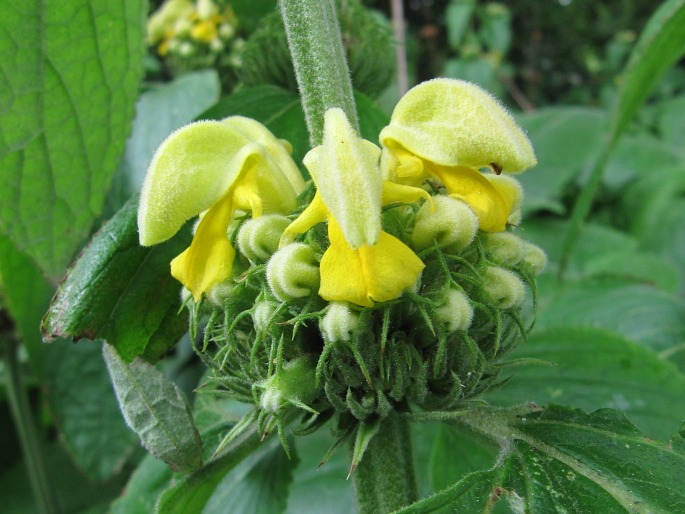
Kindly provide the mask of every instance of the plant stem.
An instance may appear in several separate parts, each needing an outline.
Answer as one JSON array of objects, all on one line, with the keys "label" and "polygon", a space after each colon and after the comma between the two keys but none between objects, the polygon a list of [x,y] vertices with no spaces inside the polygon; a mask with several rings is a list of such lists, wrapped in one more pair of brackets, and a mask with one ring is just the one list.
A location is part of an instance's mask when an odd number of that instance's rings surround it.
[{"label": "plant stem", "polygon": [[312,147],[320,145],[323,140],[324,113],[330,108],[338,107],[343,109],[353,127],[359,129],[351,81],[342,41],[334,0],[278,0],[285,27],[289,47],[293,62]]},{"label": "plant stem", "polygon": [[58,514],[61,510],[54,490],[48,474],[43,455],[41,441],[37,433],[23,381],[21,366],[18,357],[18,351],[19,345],[11,333],[3,327],[0,337],[5,348],[6,382],[7,394],[14,423],[19,436],[25,463],[36,502],[40,513],[47,514]]},{"label": "plant stem", "polygon": [[378,433],[371,441],[359,465],[352,474],[354,480],[358,509],[361,514],[382,514],[392,512],[417,501],[418,495],[412,453],[411,435],[408,421],[396,412],[392,412],[382,422]]}]

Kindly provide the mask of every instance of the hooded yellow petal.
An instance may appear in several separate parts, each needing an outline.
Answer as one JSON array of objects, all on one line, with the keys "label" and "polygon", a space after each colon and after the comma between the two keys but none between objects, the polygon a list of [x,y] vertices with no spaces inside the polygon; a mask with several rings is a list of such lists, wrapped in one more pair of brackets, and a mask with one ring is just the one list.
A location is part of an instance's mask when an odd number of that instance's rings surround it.
[{"label": "hooded yellow petal", "polygon": [[297,165],[290,155],[293,147],[287,142],[274,136],[269,129],[257,121],[241,116],[232,116],[221,121],[225,124],[243,134],[246,139],[258,143],[263,146],[270,159],[271,168],[277,168],[280,172],[277,177],[280,189],[292,190],[296,196],[300,194],[304,188],[304,180]]},{"label": "hooded yellow petal", "polygon": [[381,143],[390,152],[403,149],[427,161],[444,166],[462,166],[478,169],[488,166],[511,173],[520,172],[536,164],[536,159],[530,142],[511,116],[499,102],[478,86],[464,81],[444,78],[425,82],[411,89],[398,103],[394,110],[390,123],[380,134]]},{"label": "hooded yellow petal", "polygon": [[366,245],[354,250],[348,244],[340,228],[333,219],[329,219],[329,232],[330,246],[324,254],[320,264],[321,280],[319,295],[327,301],[347,301],[358,305],[370,307],[376,302],[388,301],[399,297],[405,289],[415,284],[424,265],[408,246],[386,232],[381,232],[378,243],[374,245]]},{"label": "hooded yellow petal", "polygon": [[310,151],[304,158],[304,163],[317,186],[317,190],[331,215],[339,224],[346,239],[353,248],[377,242],[381,228],[381,199],[382,179],[379,167],[380,149],[375,145],[361,138],[352,127],[342,109],[334,108],[328,110],[325,115],[324,134],[323,144]]},{"label": "hooded yellow petal", "polygon": [[192,294],[195,301],[199,301],[203,293],[214,285],[224,281],[230,277],[232,269],[235,253],[227,237],[227,229],[234,212],[234,205],[230,193],[210,209],[199,223],[190,247],[174,259],[171,263],[171,274],[185,286]]},{"label": "hooded yellow petal", "polygon": [[478,218],[480,230],[491,232],[498,232],[504,230],[513,206],[514,200],[509,194],[502,195],[502,191],[497,188],[480,172],[464,167],[449,168],[440,166],[432,166],[430,171],[443,183],[451,197],[460,199],[467,203],[473,210]]},{"label": "hooded yellow petal", "polygon": [[[142,188],[138,216],[139,237],[142,245],[153,245],[172,237],[187,220],[210,208],[236,184],[244,174],[255,168],[257,183],[265,212],[288,212],[296,206],[296,199],[303,186],[302,179],[294,163],[278,140],[259,124],[263,133],[256,137],[257,129],[248,132],[241,130],[242,122],[228,117],[225,121],[203,121],[188,125],[171,134],[156,151],[149,168]],[[273,159],[271,150],[261,142],[268,141],[269,136],[282,151],[273,150],[279,157]]]}]

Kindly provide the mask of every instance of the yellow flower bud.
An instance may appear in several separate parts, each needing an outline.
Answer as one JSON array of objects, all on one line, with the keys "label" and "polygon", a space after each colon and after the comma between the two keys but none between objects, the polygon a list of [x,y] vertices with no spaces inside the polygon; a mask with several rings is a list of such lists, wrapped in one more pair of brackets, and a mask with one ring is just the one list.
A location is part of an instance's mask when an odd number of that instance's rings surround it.
[{"label": "yellow flower bud", "polygon": [[411,238],[416,248],[421,249],[437,244],[442,245],[448,250],[457,252],[468,246],[473,240],[478,229],[478,219],[470,207],[462,201],[444,196],[437,196],[433,198],[434,212],[430,203],[425,203],[416,215],[415,225]]},{"label": "yellow flower bud", "polygon": [[262,263],[267,261],[278,248],[279,242],[283,233],[290,223],[290,220],[285,216],[277,214],[265,215],[249,220],[242,225],[238,233],[237,241],[240,252],[254,263]]},{"label": "yellow flower bud", "polygon": [[321,333],[326,341],[334,342],[339,341],[349,341],[352,333],[359,327],[359,314],[351,309],[348,304],[339,302],[332,302],[327,309],[325,316],[321,319],[320,324]]},{"label": "yellow flower bud", "polygon": [[277,303],[270,301],[263,301],[255,304],[252,316],[254,326],[257,332],[262,332],[268,329],[274,313],[278,307]]},{"label": "yellow flower bud", "polygon": [[467,330],[470,326],[473,319],[474,311],[467,295],[461,290],[449,288],[445,296],[442,305],[436,308],[436,313],[439,320],[444,323],[447,331],[452,332]]},{"label": "yellow flower bud", "polygon": [[523,282],[516,274],[503,268],[493,266],[487,269],[482,278],[484,288],[499,308],[506,309],[518,307],[523,303],[525,291]]},{"label": "yellow flower bud", "polygon": [[266,273],[268,283],[275,297],[282,302],[311,295],[317,291],[320,281],[320,274],[316,256],[311,247],[302,243],[291,243],[277,251],[268,262]]},{"label": "yellow flower bud", "polygon": [[484,249],[492,261],[497,264],[512,266],[517,264],[523,259],[525,242],[515,235],[507,232],[485,234],[482,239]]},{"label": "yellow flower bud", "polygon": [[539,275],[543,271],[547,264],[548,259],[544,251],[534,244],[526,243],[524,249],[524,255],[523,259],[525,264],[535,275]]}]

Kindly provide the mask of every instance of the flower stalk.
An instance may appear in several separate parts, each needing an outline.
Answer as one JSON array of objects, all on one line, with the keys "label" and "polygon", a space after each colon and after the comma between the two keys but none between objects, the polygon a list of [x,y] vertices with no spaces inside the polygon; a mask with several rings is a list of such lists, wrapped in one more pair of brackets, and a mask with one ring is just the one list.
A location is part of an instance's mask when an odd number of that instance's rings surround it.
[{"label": "flower stalk", "polygon": [[358,124],[352,86],[334,0],[278,0],[292,57],[312,148],[321,144],[323,140],[324,114],[330,108],[338,107],[342,109],[354,127],[358,130]]},{"label": "flower stalk", "polygon": [[408,421],[397,412],[392,412],[382,422],[379,430],[370,442],[362,460],[352,474],[354,482],[359,514],[381,514],[393,512],[418,500],[418,495],[413,460],[410,429]]}]

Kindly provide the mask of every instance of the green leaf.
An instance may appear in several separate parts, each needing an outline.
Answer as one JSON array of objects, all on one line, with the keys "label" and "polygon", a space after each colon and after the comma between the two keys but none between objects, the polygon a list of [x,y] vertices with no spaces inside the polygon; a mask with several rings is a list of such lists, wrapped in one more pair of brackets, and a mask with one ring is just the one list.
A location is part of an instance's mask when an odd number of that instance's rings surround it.
[{"label": "green leaf", "polygon": [[434,491],[439,491],[455,483],[463,477],[472,472],[490,468],[496,460],[497,452],[491,447],[471,435],[446,424],[442,424],[438,426],[430,458],[430,464],[431,484]]},{"label": "green leaf", "polygon": [[270,12],[274,11],[277,7],[277,0],[232,0],[231,5],[239,21],[241,28],[250,33],[254,32],[259,27],[262,17]]},{"label": "green leaf", "polygon": [[294,472],[293,483],[291,484],[287,510],[288,514],[318,513],[335,514],[347,514],[354,511],[355,503],[352,485],[352,481],[345,479],[349,471],[349,453],[346,448],[339,448],[326,463],[321,464],[321,460],[328,450],[336,441],[326,426],[312,434],[301,438],[297,438],[295,442],[301,462]]},{"label": "green leaf", "polygon": [[48,402],[62,438],[76,463],[93,480],[101,482],[118,473],[130,455],[136,442],[136,436],[126,425],[120,414],[118,403],[111,386],[99,345],[91,343],[67,346],[65,342],[46,348]]},{"label": "green leaf", "polygon": [[599,149],[605,128],[606,118],[605,114],[599,110],[575,107],[543,108],[533,113],[520,116],[518,120],[527,131],[537,155],[538,163],[536,167],[517,177],[521,182],[526,193],[526,198],[523,208],[527,213],[543,209],[563,214],[564,208],[560,201],[566,187],[578,177]]},{"label": "green leaf", "polygon": [[649,286],[609,278],[603,279],[596,278],[567,283],[561,288],[541,307],[536,324],[536,329],[544,328],[576,326],[595,326],[617,333],[655,352],[667,352],[685,340],[685,302],[677,297]]},{"label": "green leaf", "polygon": [[647,133],[638,133],[640,134],[626,136],[619,141],[611,155],[611,157],[604,170],[603,183],[613,189],[618,189],[643,176],[658,173],[663,169],[674,166],[678,161],[679,157],[676,148]]},{"label": "green leaf", "polygon": [[622,79],[618,102],[613,116],[612,141],[618,140],[654,86],[668,69],[685,54],[685,33],[682,29],[685,24],[685,0],[668,0],[663,2],[649,20],[633,50]]},{"label": "green leaf", "polygon": [[226,448],[220,457],[210,462],[197,471],[191,474],[164,492],[157,503],[156,512],[160,514],[201,514],[218,485],[227,474],[249,455],[258,448],[260,442],[254,426],[249,432]]},{"label": "green leaf", "polygon": [[359,120],[360,132],[362,137],[378,145],[379,139],[379,135],[382,129],[389,124],[390,119],[388,115],[378,106],[377,102],[360,92],[355,92],[355,100],[357,108]]},{"label": "green leaf", "polygon": [[[586,225],[570,257],[567,269],[567,276],[573,278],[604,277],[613,277],[627,283],[634,282],[657,286],[667,292],[675,293],[683,281],[684,272],[667,257],[649,251],[659,252],[657,248],[650,248],[644,245],[645,249],[640,251],[640,243],[634,236],[605,225],[591,223]],[[552,273],[556,270],[561,254],[561,240],[556,236],[568,227],[568,222],[549,219],[532,219],[524,223],[522,235],[526,240],[545,248],[549,261],[546,271]],[[560,285],[545,274],[540,279],[542,296],[546,296]]]},{"label": "green leaf", "polygon": [[677,152],[682,158],[685,158],[685,95],[681,95],[675,98],[671,98],[659,103],[656,107],[658,114],[658,127],[661,139],[671,146],[673,151]]},{"label": "green leaf", "polygon": [[45,373],[45,367],[44,348],[40,331],[40,321],[48,306],[54,290],[53,285],[49,283],[33,261],[26,254],[19,251],[11,240],[0,234],[0,295],[4,297],[8,308],[15,323],[23,344],[27,351],[34,373],[42,379]]},{"label": "green leaf", "polygon": [[89,0],[66,0],[58,2],[26,1],[5,3],[0,21],[0,160],[0,231],[8,236],[20,250],[26,252],[49,276],[58,277],[91,229],[92,221],[102,212],[104,198],[128,133],[142,71],[142,58],[144,51],[144,21],[146,2],[140,0],[104,2]]},{"label": "green leaf", "polygon": [[676,431],[685,416],[685,408],[679,409],[673,407],[681,404],[685,387],[685,374],[677,370],[675,366],[628,339],[601,329],[567,326],[534,332],[526,343],[517,348],[510,358],[537,359],[549,362],[551,366],[537,365],[517,366],[512,372],[506,385],[489,393],[485,398],[497,405],[512,406],[527,402],[543,405],[552,402],[591,410],[606,407],[622,411],[643,431],[650,437],[666,439]]},{"label": "green leaf", "polygon": [[640,246],[661,256],[674,266],[680,277],[680,294],[685,293],[685,270],[682,265],[685,255],[685,201],[682,196],[685,191],[685,174],[682,166],[661,170],[657,173],[644,177],[630,186],[622,198],[621,214],[627,219],[631,233],[639,242]]},{"label": "green leaf", "polygon": [[155,85],[141,95],[136,105],[136,115],[133,121],[131,134],[127,141],[123,157],[119,164],[113,183],[116,196],[120,199],[114,210],[118,209],[131,195],[140,191],[145,174],[157,147],[175,130],[191,122],[217,102],[220,94],[220,83],[216,70],[205,70],[184,74],[168,83]]},{"label": "green leaf", "polygon": [[128,424],[139,436],[144,447],[151,453],[168,464],[174,470],[197,469],[201,464],[202,447],[199,435],[195,427],[189,405],[183,393],[170,381],[150,364],[138,358],[128,365],[119,357],[115,348],[105,343],[103,353],[121,410]]},{"label": "green leaf", "polygon": [[278,514],[285,511],[293,470],[299,462],[294,445],[290,444],[290,460],[276,438],[272,438],[271,442],[266,444],[228,474],[220,483],[202,511],[203,514]]},{"label": "green leaf", "polygon": [[137,221],[137,198],[134,197],[99,231],[63,281],[43,322],[43,334],[47,341],[60,337],[103,339],[115,346],[122,357],[128,361],[140,355],[153,362],[177,342],[186,329],[186,313],[180,314],[180,285],[169,273],[169,262],[191,243],[189,231],[183,230],[168,242],[152,247],[141,247],[138,242]]},{"label": "green leaf", "polygon": [[174,474],[167,465],[150,454],[148,454],[130,477],[122,496],[111,504],[110,514],[149,514],[154,511],[155,504],[162,491],[167,488]]},{"label": "green leaf", "polygon": [[578,410],[554,406],[540,412],[512,411],[478,411],[457,420],[469,428],[500,443],[503,452],[496,468],[490,471],[472,473],[456,484],[434,496],[399,511],[403,513],[454,512],[489,512],[499,502],[514,512],[540,513],[587,512],[618,513],[630,512],[668,514],[685,510],[685,498],[681,478],[685,472],[685,442],[678,436],[668,443],[655,442],[645,437],[619,413],[607,409],[588,414]]},{"label": "green leaf", "polygon": [[475,0],[454,0],[449,3],[445,12],[445,22],[447,33],[448,42],[451,49],[457,51],[459,48],[465,35],[470,23],[475,6]]}]

